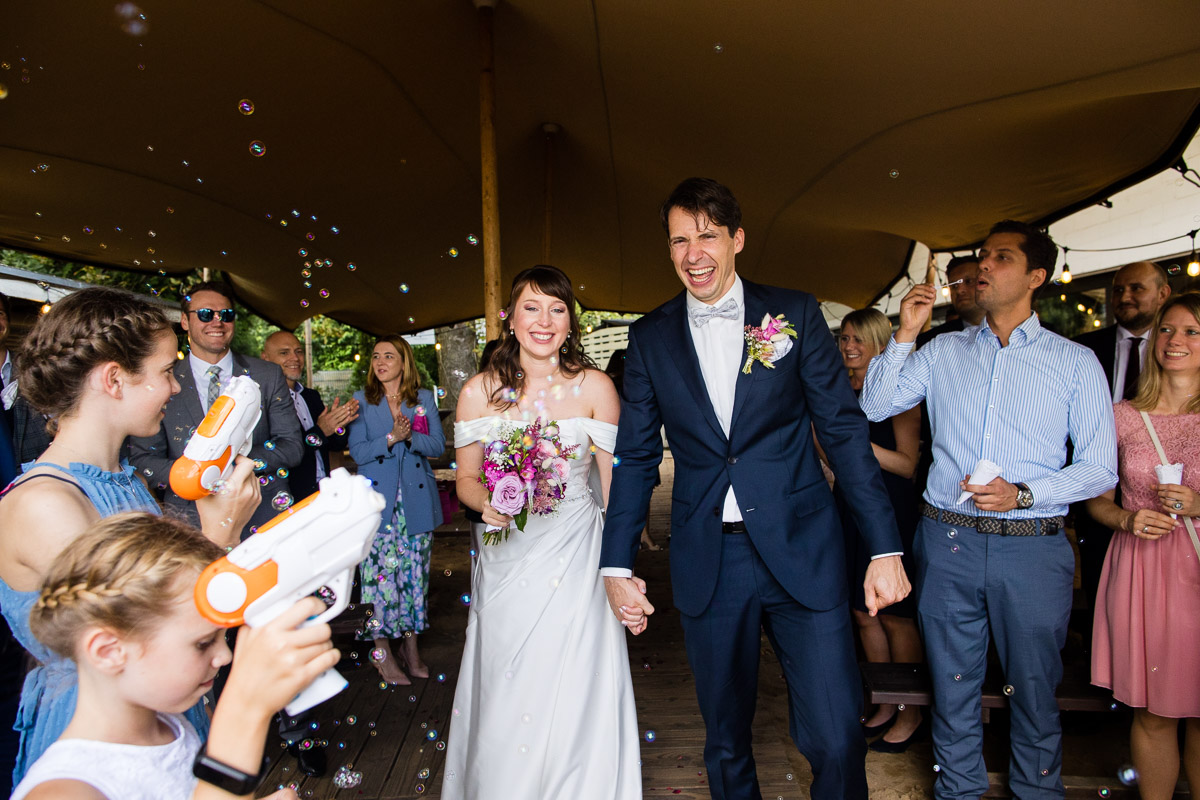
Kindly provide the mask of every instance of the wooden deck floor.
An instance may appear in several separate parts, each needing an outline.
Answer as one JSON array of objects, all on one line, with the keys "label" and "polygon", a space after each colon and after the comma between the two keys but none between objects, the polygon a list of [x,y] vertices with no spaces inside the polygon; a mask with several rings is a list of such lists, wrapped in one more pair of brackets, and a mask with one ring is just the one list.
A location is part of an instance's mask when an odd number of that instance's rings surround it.
[{"label": "wooden deck floor", "polygon": [[[318,709],[319,727],[313,735],[326,742],[330,772],[322,779],[307,779],[297,771],[293,759],[281,751],[259,793],[265,795],[282,785],[295,785],[301,798],[353,798],[357,800],[440,797],[445,735],[452,703],[468,610],[460,598],[469,591],[469,530],[460,513],[435,534],[429,595],[432,627],[421,639],[422,653],[435,676],[408,687],[382,687],[366,656],[370,648],[341,637],[337,642],[345,655],[340,668],[351,687]],[[702,756],[704,733],[687,664],[678,614],[671,605],[667,549],[639,555],[638,572],[647,579],[657,611],[647,634],[627,640],[642,739],[643,784],[645,797],[709,798]],[[786,690],[773,653],[765,646],[759,680],[760,698],[754,731],[754,745],[763,796],[769,800],[807,798],[812,772],[787,735]],[[911,800],[930,796],[933,776],[931,745],[920,741],[903,755],[869,754],[867,764],[872,800]],[[1065,774],[1113,774],[1127,755],[1120,756],[1127,729],[1104,720],[1069,726]],[[661,545],[667,545],[672,464],[664,462],[663,485],[654,494],[651,511],[651,532]],[[1007,731],[1003,719],[986,727],[985,750],[991,769],[1004,769],[1007,761]],[[362,774],[360,785],[338,790],[331,780],[340,766]],[[1111,780],[1112,798],[1121,795],[1119,783]],[[1080,766],[1081,753],[1094,760]],[[645,740],[646,731],[654,731],[653,741]],[[1003,783],[1003,774],[993,774],[993,780]],[[1083,729],[1073,739],[1071,727]]]}]

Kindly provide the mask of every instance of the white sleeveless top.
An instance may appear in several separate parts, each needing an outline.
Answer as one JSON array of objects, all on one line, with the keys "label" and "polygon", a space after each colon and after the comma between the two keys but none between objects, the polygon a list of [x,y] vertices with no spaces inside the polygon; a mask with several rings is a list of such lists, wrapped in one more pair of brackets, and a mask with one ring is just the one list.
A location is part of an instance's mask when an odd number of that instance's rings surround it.
[{"label": "white sleeveless top", "polygon": [[192,774],[192,763],[201,745],[199,738],[191,724],[180,714],[158,714],[159,718],[175,733],[175,740],[165,745],[149,746],[118,744],[82,739],[61,739],[50,746],[32,766],[12,794],[10,800],[21,800],[38,784],[57,779],[72,779],[91,785],[111,800],[190,800],[198,781]]}]

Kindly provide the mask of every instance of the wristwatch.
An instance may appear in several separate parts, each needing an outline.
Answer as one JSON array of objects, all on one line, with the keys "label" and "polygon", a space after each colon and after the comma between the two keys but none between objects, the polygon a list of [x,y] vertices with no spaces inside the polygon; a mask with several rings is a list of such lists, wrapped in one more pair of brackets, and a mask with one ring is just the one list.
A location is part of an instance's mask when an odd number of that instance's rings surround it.
[{"label": "wristwatch", "polygon": [[250,774],[208,756],[204,746],[198,751],[193,764],[193,775],[198,779],[234,795],[243,795],[253,792],[260,782],[262,775],[261,769],[258,774]]},{"label": "wristwatch", "polygon": [[1024,482],[1015,484],[1018,490],[1016,501],[1016,505],[1018,509],[1028,509],[1033,505],[1034,499],[1030,489]]}]

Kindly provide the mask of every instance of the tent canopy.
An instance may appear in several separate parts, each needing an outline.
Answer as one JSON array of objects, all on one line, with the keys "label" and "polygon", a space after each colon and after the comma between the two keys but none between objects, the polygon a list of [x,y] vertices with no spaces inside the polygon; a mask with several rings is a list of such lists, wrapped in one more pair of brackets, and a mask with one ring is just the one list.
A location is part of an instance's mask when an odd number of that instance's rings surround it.
[{"label": "tent canopy", "polygon": [[[971,244],[1001,217],[1047,221],[1168,165],[1181,153],[1200,120],[1200,2],[1180,0],[1096,4],[1094,0],[845,4],[671,0],[501,0],[494,11],[502,280],[543,259],[547,151],[543,123],[553,123],[550,260],[573,277],[581,303],[594,308],[644,312],[679,291],[656,216],[659,202],[684,176],[705,175],[727,183],[741,199],[747,240],[738,271],[757,281],[799,287],[857,308],[868,303],[903,269],[913,240],[941,249]],[[63,257],[152,273],[206,267],[227,271],[246,304],[289,327],[318,312],[376,332],[414,330],[481,315],[483,304],[479,134],[479,20],[469,0],[212,0],[208,3],[139,1],[103,4],[4,3],[0,47],[0,243]]]}]

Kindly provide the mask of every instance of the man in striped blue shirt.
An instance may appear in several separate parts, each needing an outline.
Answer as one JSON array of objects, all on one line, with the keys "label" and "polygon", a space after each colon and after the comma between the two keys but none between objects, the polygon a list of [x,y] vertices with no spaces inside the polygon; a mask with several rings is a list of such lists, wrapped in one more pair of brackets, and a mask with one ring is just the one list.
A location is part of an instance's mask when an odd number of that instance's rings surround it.
[{"label": "man in striped blue shirt", "polygon": [[[1032,309],[1033,296],[1053,275],[1057,251],[1049,236],[1027,224],[1007,220],[994,226],[979,253],[977,304],[987,312],[981,326],[939,336],[914,354],[912,343],[929,317],[936,295],[932,285],[916,285],[902,301],[899,329],[883,354],[871,361],[861,397],[862,408],[871,421],[881,421],[927,400],[934,458],[914,548],[918,610],[934,688],[933,729],[935,759],[940,767],[934,790],[938,800],[980,797],[990,786],[982,755],[981,688],[985,675],[989,634],[995,639],[1012,710],[1010,788],[1020,799],[1062,797],[1060,726],[1055,691],[1063,674],[1061,658],[1073,596],[1074,554],[1062,530],[1068,504],[1102,494],[1116,484],[1116,440],[1110,393],[1101,368],[1092,351],[1042,328]],[[1000,466],[999,476],[982,486],[968,480],[982,458]],[[1074,462],[1065,467],[1067,439],[1074,443]],[[960,492],[975,493],[960,505]]]}]

